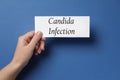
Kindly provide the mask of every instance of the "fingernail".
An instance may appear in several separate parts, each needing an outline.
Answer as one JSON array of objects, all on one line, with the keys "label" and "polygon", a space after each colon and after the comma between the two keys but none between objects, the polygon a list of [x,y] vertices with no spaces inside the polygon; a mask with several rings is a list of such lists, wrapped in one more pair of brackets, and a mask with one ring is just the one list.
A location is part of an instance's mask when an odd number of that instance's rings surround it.
[{"label": "fingernail", "polygon": [[42,40],[45,41],[47,39],[44,37],[42,37]]},{"label": "fingernail", "polygon": [[40,35],[40,32],[35,33],[38,35]]},{"label": "fingernail", "polygon": [[39,50],[39,55],[41,52],[41,50]]}]

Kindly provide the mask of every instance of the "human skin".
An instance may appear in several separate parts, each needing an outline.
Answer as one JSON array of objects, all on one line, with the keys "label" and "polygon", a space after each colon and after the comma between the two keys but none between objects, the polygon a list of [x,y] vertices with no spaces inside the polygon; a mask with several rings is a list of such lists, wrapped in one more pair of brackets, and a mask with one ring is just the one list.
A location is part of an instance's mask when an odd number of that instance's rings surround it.
[{"label": "human skin", "polygon": [[37,55],[41,53],[41,51],[45,50],[44,46],[45,44],[45,39],[42,35],[42,31],[41,33],[40,31],[35,33],[36,32],[32,31],[30,32],[29,32],[23,35],[18,38],[18,43],[15,51],[14,56],[10,63],[1,70],[0,71],[0,80],[15,80],[18,75],[25,66],[27,65],[33,54],[34,52],[36,56]]}]

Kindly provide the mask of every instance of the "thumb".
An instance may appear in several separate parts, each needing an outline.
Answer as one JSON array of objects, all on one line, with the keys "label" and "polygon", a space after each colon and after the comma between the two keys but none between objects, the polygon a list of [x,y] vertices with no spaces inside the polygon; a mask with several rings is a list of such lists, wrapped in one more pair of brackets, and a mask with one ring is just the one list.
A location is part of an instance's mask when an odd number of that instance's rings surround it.
[{"label": "thumb", "polygon": [[29,42],[29,46],[33,49],[37,46],[36,45],[38,42],[42,37],[42,32],[39,32],[35,33],[35,34],[32,39],[30,43]]}]

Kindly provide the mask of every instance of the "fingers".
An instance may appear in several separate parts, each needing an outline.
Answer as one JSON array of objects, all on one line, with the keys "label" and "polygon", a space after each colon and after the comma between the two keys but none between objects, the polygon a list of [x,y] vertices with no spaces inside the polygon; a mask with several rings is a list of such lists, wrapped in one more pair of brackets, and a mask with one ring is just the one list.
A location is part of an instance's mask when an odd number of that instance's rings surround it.
[{"label": "fingers", "polygon": [[40,54],[42,50],[43,52],[45,49],[45,40],[41,40],[39,44],[39,45],[36,50],[36,54]]},{"label": "fingers", "polygon": [[[44,42],[42,39],[41,44],[39,47],[39,49],[44,50],[45,50],[45,46],[44,48],[45,44],[45,40]],[[39,51],[39,50],[38,49],[38,51]]]},{"label": "fingers", "polygon": [[36,32],[32,39],[30,43],[29,44],[30,48],[32,48],[34,50],[36,46],[36,45],[42,38],[42,33],[41,32],[37,32],[37,34]]},{"label": "fingers", "polygon": [[35,31],[31,31],[29,32],[24,35],[25,39],[26,40],[31,39],[34,35]]},{"label": "fingers", "polygon": [[22,36],[24,36],[24,40],[27,41],[29,49],[32,51],[36,50],[35,51],[36,56],[37,55],[41,53],[41,50],[42,52],[45,48],[44,49],[45,41],[45,37],[42,37],[42,32],[39,32],[35,33],[35,31],[30,31],[32,32],[29,32],[24,35]]}]

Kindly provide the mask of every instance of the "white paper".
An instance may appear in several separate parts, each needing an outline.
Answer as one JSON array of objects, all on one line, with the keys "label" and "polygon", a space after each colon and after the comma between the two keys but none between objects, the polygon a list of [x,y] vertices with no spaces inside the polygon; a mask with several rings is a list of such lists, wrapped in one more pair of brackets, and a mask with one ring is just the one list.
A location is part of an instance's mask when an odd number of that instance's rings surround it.
[{"label": "white paper", "polygon": [[73,37],[79,37],[77,38],[81,37],[84,37],[89,38],[90,36],[90,17],[88,16],[35,16],[35,32],[40,31],[42,32],[44,37],[68,37],[66,38]]}]

